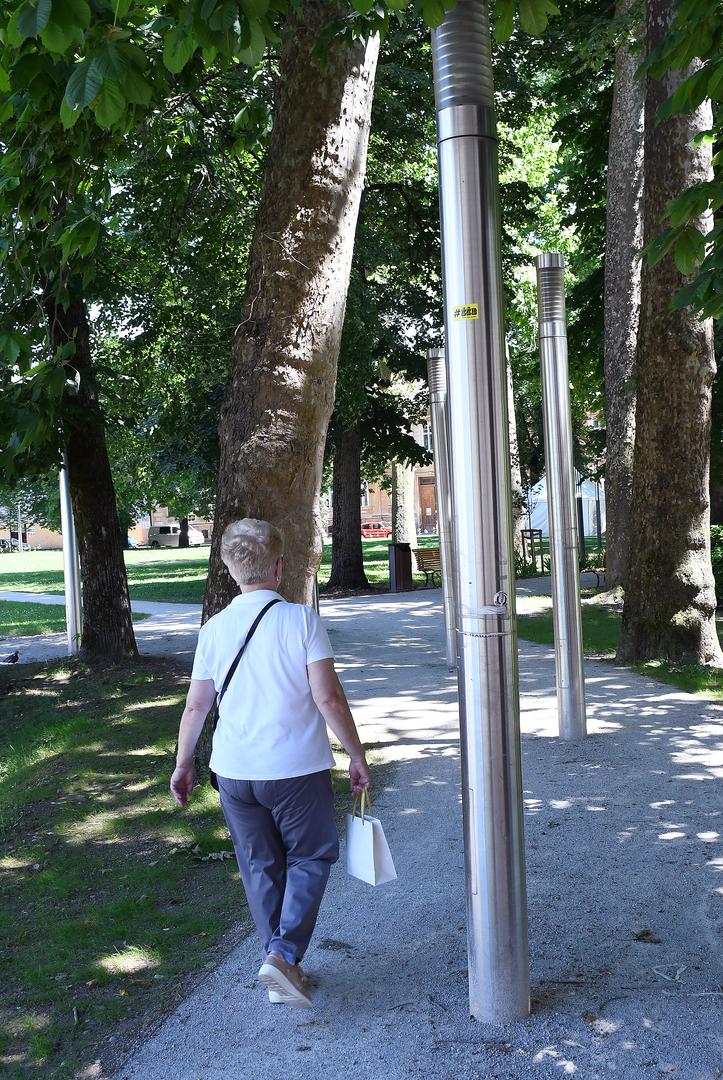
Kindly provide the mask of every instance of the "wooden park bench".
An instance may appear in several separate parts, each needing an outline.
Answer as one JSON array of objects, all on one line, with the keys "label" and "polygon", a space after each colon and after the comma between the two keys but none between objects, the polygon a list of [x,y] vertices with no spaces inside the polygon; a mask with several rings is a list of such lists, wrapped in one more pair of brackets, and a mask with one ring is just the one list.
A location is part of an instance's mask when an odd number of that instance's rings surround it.
[{"label": "wooden park bench", "polygon": [[441,586],[441,564],[440,551],[439,547],[413,548],[413,552],[419,572],[425,574],[425,587],[429,586],[431,578],[432,586],[436,575]]}]

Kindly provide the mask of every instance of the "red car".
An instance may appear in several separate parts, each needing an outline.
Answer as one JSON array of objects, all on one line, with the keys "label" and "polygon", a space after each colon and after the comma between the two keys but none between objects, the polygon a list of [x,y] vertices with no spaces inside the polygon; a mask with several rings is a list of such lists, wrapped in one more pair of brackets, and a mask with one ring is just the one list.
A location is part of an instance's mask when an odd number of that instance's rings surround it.
[{"label": "red car", "polygon": [[367,521],[362,523],[361,528],[361,534],[363,538],[389,538],[392,534],[392,530],[390,526],[378,521]]}]

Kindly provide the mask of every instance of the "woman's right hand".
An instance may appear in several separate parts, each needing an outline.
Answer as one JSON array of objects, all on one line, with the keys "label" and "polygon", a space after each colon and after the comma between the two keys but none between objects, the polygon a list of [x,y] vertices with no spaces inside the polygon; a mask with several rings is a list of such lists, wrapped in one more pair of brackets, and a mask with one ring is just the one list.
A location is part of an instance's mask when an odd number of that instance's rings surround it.
[{"label": "woman's right hand", "polygon": [[371,788],[372,784],[370,770],[365,758],[351,759],[349,767],[349,772],[351,788],[352,792],[355,796],[360,794],[364,788]]},{"label": "woman's right hand", "polygon": [[172,794],[176,801],[181,807],[185,807],[191,794],[196,782],[196,775],[194,767],[192,766],[177,766],[172,775],[170,783],[170,789]]}]

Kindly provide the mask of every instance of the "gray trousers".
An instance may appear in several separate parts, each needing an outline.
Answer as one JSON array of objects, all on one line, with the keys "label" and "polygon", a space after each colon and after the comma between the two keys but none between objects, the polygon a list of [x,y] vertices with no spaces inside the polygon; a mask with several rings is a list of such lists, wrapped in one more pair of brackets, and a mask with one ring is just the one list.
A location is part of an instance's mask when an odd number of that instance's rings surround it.
[{"label": "gray trousers", "polygon": [[311,938],[332,864],[339,858],[339,842],[335,819],[333,790],[330,771],[325,770],[310,775],[273,781],[247,781],[218,777],[221,805],[232,839],[249,906],[262,946],[263,956],[272,951],[294,964],[302,960]]}]

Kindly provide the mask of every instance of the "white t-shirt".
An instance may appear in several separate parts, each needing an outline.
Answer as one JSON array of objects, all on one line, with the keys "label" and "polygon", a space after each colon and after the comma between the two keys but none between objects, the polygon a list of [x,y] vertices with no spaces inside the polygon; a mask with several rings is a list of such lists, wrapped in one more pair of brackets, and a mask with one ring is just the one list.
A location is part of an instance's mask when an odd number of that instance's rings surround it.
[{"label": "white t-shirt", "polygon": [[[306,606],[282,601],[264,615],[243,655],[222,700],[217,728],[214,735],[210,768],[221,777],[243,780],[275,780],[311,774],[331,767],[334,763],[324,720],[313,699],[308,681],[307,664],[334,657],[328,635],[317,613]],[[213,681],[218,692],[258,612],[279,594],[265,589],[242,594],[200,628],[191,678]]]}]

